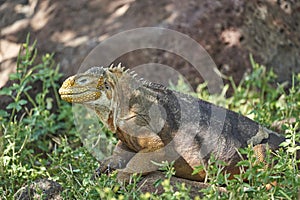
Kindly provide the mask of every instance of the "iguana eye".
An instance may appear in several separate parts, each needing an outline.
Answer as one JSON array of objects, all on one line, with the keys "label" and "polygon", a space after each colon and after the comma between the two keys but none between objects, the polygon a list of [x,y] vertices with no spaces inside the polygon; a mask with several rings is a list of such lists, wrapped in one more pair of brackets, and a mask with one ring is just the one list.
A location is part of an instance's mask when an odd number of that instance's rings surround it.
[{"label": "iguana eye", "polygon": [[108,81],[104,81],[104,85],[107,90],[111,88],[110,87],[108,83],[106,82]]},{"label": "iguana eye", "polygon": [[83,77],[80,78],[76,81],[80,84],[85,84],[87,82],[87,78]]}]

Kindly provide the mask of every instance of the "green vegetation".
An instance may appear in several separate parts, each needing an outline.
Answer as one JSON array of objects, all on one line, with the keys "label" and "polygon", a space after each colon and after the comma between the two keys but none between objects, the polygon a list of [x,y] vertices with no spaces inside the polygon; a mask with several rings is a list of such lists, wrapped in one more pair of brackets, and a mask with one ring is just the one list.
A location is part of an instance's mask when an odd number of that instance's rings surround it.
[{"label": "green vegetation", "polygon": [[[62,197],[68,199],[189,199],[188,194],[189,189],[184,185],[177,184],[177,191],[170,183],[170,178],[175,173],[171,163],[160,164],[161,169],[166,173],[166,180],[157,180],[156,185],[162,185],[165,192],[162,196],[148,193],[142,194],[138,189],[137,182],[140,177],[136,175],[128,186],[122,187],[116,180],[116,172],[109,176],[103,175],[98,179],[92,181],[91,176],[98,165],[97,161],[81,143],[90,135],[82,136],[75,127],[72,109],[72,105],[61,101],[57,93],[59,87],[58,80],[62,77],[53,61],[53,55],[48,54],[42,57],[39,64],[34,63],[37,53],[34,44],[30,46],[28,41],[21,47],[16,74],[12,74],[9,79],[15,82],[9,87],[0,89],[0,95],[6,95],[12,100],[5,110],[0,110],[0,199],[12,199],[17,190],[24,185],[40,178],[46,178],[54,180],[61,184],[63,188]],[[278,85],[274,87],[276,75],[271,71],[267,71],[265,67],[254,62],[251,57],[253,72],[245,76],[239,85],[235,85],[231,77],[223,77],[229,80],[233,89],[233,93],[231,97],[226,98],[222,95],[211,95],[207,92],[205,83],[199,86],[196,95],[203,99],[242,113],[268,127],[275,121],[292,119],[297,122],[282,125],[282,131],[288,139],[282,144],[287,150],[281,149],[269,158],[272,153],[268,152],[267,161],[275,165],[265,170],[266,165],[256,163],[251,148],[241,149],[239,153],[248,155],[249,160],[243,160],[239,164],[244,171],[242,175],[236,175],[234,179],[228,180],[229,176],[219,173],[224,164],[212,157],[207,172],[207,181],[211,186],[202,190],[206,199],[296,199],[300,185],[300,176],[297,167],[296,150],[300,148],[296,146],[296,141],[300,142],[300,119],[300,74],[292,77],[292,85],[288,91],[284,91],[284,84]],[[101,134],[111,145],[117,142],[108,131],[104,129],[99,130],[92,124],[87,124],[90,133],[94,136]],[[220,193],[216,190],[218,186],[226,186],[228,193]],[[188,92],[182,80],[175,88]],[[274,181],[278,183],[269,190],[266,190],[265,186]],[[41,87],[41,92],[37,94],[33,91],[36,86]],[[230,85],[226,85],[223,90],[224,95]],[[245,178],[249,182],[244,182]]]}]

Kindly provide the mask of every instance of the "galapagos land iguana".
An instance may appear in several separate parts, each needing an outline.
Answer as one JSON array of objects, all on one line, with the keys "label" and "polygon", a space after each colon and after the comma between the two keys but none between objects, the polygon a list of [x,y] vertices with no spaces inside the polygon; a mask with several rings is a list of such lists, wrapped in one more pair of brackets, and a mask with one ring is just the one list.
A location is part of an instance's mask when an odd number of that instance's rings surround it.
[{"label": "galapagos land iguana", "polygon": [[100,162],[99,173],[104,173],[109,169],[118,170],[118,178],[125,181],[132,173],[139,173],[146,174],[159,168],[151,162],[174,161],[176,176],[190,180],[203,181],[206,175],[205,169],[192,176],[193,170],[200,165],[206,165],[212,153],[216,159],[224,161],[227,165],[223,170],[232,175],[240,172],[236,164],[242,159],[236,150],[252,144],[256,157],[263,162],[267,147],[274,151],[286,138],[260,125],[256,122],[242,115],[191,96],[171,90],[161,85],[137,79],[134,73],[127,70],[119,64],[118,66],[102,67],[93,67],[84,72],[70,77],[66,79],[59,90],[62,99],[68,102],[83,104],[95,110],[97,115],[107,128],[114,132],[119,140],[114,150],[113,155]]}]

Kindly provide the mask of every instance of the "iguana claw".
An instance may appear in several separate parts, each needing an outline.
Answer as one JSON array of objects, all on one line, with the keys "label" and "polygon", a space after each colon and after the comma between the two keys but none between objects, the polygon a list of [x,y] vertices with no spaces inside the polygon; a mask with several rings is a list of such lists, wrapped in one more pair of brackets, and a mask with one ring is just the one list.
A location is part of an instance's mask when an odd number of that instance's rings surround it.
[{"label": "iguana claw", "polygon": [[125,161],[117,156],[111,156],[107,158],[101,161],[100,160],[100,164],[99,168],[97,168],[92,178],[93,179],[99,178],[102,175],[100,174],[104,174],[108,175],[113,171],[117,169],[121,169],[125,167],[126,161]]}]

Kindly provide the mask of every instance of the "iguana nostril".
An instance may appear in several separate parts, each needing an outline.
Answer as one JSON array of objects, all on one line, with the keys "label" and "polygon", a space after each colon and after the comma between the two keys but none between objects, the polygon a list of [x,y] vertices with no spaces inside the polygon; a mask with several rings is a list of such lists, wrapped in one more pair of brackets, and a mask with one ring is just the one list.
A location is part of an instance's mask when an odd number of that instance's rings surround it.
[{"label": "iguana nostril", "polygon": [[66,80],[64,81],[60,89],[60,90],[66,88],[68,88],[74,85],[75,82],[74,77],[73,75],[72,77],[70,77]]}]

